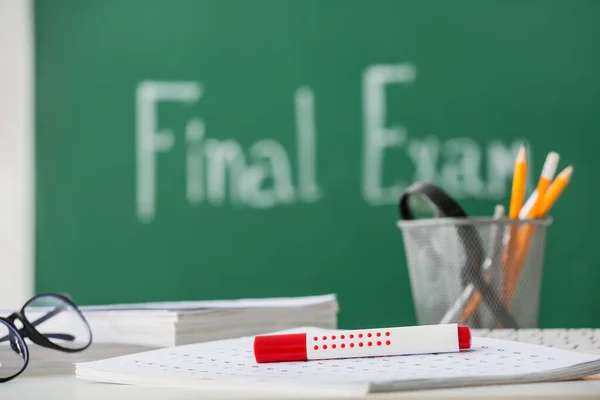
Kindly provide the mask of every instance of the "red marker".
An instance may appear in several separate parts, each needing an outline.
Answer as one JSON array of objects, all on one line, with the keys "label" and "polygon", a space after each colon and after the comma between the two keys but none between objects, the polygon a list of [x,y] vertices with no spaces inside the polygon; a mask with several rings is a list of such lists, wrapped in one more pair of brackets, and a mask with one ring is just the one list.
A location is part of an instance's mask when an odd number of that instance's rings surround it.
[{"label": "red marker", "polygon": [[468,327],[455,324],[441,324],[418,326],[389,328],[385,329],[347,330],[336,330],[317,333],[299,333],[256,336],[254,340],[254,352],[255,358],[258,363],[344,358],[439,353],[450,352],[457,352],[463,349],[470,349],[471,335]]}]

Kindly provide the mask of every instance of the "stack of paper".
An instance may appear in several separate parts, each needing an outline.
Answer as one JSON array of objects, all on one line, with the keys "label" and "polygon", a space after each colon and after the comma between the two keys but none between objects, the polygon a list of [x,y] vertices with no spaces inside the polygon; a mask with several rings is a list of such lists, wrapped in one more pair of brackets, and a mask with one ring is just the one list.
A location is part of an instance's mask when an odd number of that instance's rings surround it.
[{"label": "stack of paper", "polygon": [[[318,396],[333,395],[351,396],[377,392],[498,384],[523,383],[575,379],[600,373],[600,356],[499,339],[474,337],[470,350],[452,353],[336,359],[301,362],[288,362],[257,364],[253,355],[253,337],[239,338],[156,350],[91,362],[76,364],[76,377],[83,380],[147,386],[185,387],[198,389],[266,393],[282,396],[288,394],[296,396],[313,394]],[[321,335],[322,330],[310,327],[289,330]]]},{"label": "stack of paper", "polygon": [[[117,344],[105,343],[93,344],[84,351],[71,353],[58,351],[34,344],[28,341],[29,358],[29,362],[27,367],[23,373],[23,376],[50,375],[58,375],[71,374],[73,371],[73,365],[77,363],[93,361],[113,357],[136,353],[156,349],[156,347],[148,346],[141,346],[130,344]],[[11,358],[13,350],[8,346],[0,345],[0,360],[5,359],[11,359],[3,356],[3,352],[11,352]]]},{"label": "stack of paper", "polygon": [[94,343],[119,343],[158,347],[165,347],[265,333],[271,331],[288,329],[299,326],[310,325],[330,329],[337,328],[338,303],[335,295],[329,295],[289,298],[249,299],[213,301],[151,303],[80,307],[92,329]]}]

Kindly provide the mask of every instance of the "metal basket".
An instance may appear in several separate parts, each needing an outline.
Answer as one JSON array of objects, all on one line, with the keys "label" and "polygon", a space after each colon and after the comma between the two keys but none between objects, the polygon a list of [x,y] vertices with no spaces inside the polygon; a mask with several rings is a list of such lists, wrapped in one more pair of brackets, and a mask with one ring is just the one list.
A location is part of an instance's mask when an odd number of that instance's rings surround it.
[{"label": "metal basket", "polygon": [[481,217],[471,218],[439,218],[408,220],[401,220],[396,224],[402,233],[409,273],[413,298],[418,324],[431,324],[456,322],[475,328],[537,328],[539,303],[547,228],[551,223],[551,218],[531,220],[497,219]]}]

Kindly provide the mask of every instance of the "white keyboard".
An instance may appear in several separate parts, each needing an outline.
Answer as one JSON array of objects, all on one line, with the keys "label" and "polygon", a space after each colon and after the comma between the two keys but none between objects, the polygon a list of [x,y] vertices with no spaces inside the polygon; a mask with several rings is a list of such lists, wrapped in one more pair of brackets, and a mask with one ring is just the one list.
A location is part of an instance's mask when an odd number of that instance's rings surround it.
[{"label": "white keyboard", "polygon": [[471,329],[472,336],[496,338],[541,345],[562,349],[596,354],[600,354],[600,329],[518,329],[520,330],[504,329],[489,330],[483,329]]}]

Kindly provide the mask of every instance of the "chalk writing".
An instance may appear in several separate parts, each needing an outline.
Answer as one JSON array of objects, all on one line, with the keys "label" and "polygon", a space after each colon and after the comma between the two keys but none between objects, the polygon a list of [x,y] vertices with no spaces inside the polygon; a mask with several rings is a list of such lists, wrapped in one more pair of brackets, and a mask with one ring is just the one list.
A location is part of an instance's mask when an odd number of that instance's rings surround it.
[{"label": "chalk writing", "polygon": [[[290,121],[290,129],[295,132],[295,162],[291,162],[288,150],[280,142],[271,138],[260,138],[245,149],[235,138],[236,132],[231,132],[228,138],[218,139],[210,136],[211,128],[200,115],[192,116],[184,125],[184,133],[161,128],[159,104],[163,102],[174,102],[188,107],[211,99],[203,93],[203,84],[193,81],[143,81],[138,85],[136,93],[136,209],[138,221],[146,223],[152,222],[156,217],[157,170],[160,166],[160,155],[171,151],[176,144],[185,146],[185,196],[190,207],[209,206],[216,207],[225,206],[267,209],[284,205],[317,203],[328,194],[320,182],[317,162],[319,134],[327,136],[328,132],[318,132],[315,116],[317,112],[316,99],[313,89],[306,85],[299,86],[292,94],[290,103],[293,108],[295,121]],[[515,154],[521,141],[506,143],[493,139],[483,145],[468,137],[455,137],[444,140],[435,135],[426,135],[409,131],[401,121],[395,122],[389,110],[386,90],[389,86],[408,87],[417,80],[417,69],[411,63],[374,65],[365,69],[362,78],[362,158],[355,161],[361,165],[360,192],[366,204],[372,206],[395,204],[401,194],[410,183],[419,180],[428,181],[439,185],[457,198],[501,199],[506,196],[509,188]],[[410,167],[400,170],[386,170],[386,159],[404,159]],[[348,146],[346,137],[339,139],[340,146]],[[392,182],[384,183],[383,176],[394,176]]]},{"label": "chalk writing", "polygon": [[[293,170],[287,151],[277,140],[265,138],[256,141],[246,152],[235,139],[218,140],[209,136],[209,128],[201,118],[195,117],[187,122],[185,132],[186,156],[186,195],[188,203],[195,206],[202,205],[221,206],[228,203],[234,206],[245,206],[262,209],[301,202],[314,203],[323,196],[323,188],[317,183],[316,170],[316,131],[314,117],[314,95],[308,86],[300,86],[294,95],[295,122],[297,149],[297,186],[293,181]],[[156,180],[157,154],[171,151],[176,139],[175,133],[169,130],[157,131],[159,116],[157,105],[162,101],[189,103],[200,101],[202,86],[196,82],[167,82],[145,81],[137,85],[137,217],[140,222],[151,222],[155,217],[157,184]]]}]

